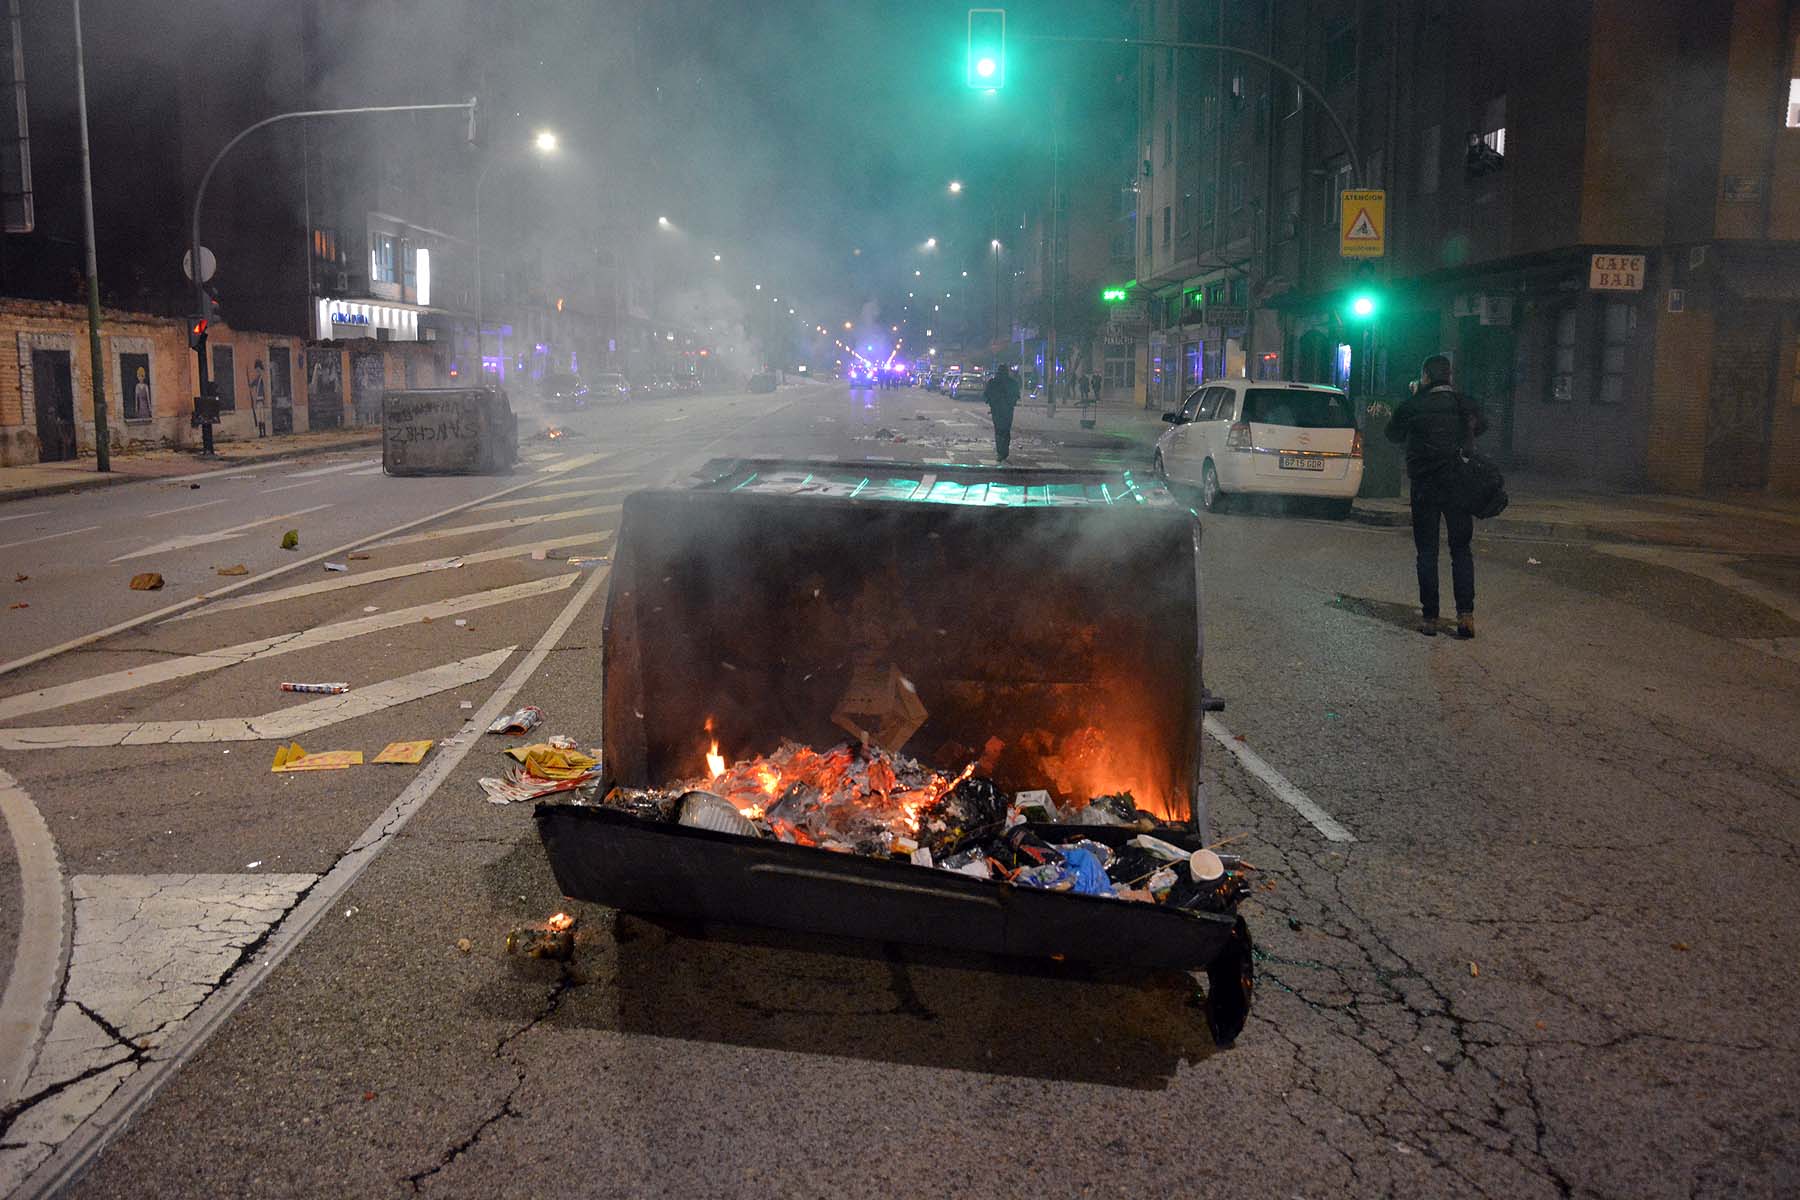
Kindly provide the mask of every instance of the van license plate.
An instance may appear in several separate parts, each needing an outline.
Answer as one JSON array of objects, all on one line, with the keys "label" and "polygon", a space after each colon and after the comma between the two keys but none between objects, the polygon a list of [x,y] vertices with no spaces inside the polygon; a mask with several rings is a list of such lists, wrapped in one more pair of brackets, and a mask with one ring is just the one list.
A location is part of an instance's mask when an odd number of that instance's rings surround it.
[{"label": "van license plate", "polygon": [[1317,471],[1324,471],[1324,459],[1320,457],[1283,455],[1279,460],[1279,466],[1283,469]]}]

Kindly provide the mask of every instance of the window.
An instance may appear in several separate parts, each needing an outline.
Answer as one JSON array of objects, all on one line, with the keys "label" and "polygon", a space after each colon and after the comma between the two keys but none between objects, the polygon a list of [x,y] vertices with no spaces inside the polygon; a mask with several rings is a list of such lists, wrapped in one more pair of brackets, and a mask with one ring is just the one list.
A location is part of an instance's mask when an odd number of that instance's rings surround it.
[{"label": "window", "polygon": [[1243,208],[1245,201],[1247,165],[1242,161],[1232,164],[1229,183],[1229,195],[1231,208],[1234,212]]},{"label": "window", "polygon": [[418,282],[416,248],[408,239],[402,243],[402,259],[404,275],[403,286],[409,292],[416,291]]},{"label": "window", "polygon": [[313,229],[312,246],[315,258],[327,263],[336,264],[339,256],[337,235],[335,230],[323,228]]},{"label": "window", "polygon": [[1576,346],[1577,313],[1573,306],[1563,308],[1555,317],[1553,336],[1552,372],[1550,377],[1547,401],[1555,403],[1566,403],[1572,399],[1574,386]]},{"label": "window", "polygon": [[1166,166],[1171,165],[1173,150],[1173,134],[1172,121],[1165,120],[1163,135],[1163,152],[1162,163]]},{"label": "window", "polygon": [[1433,125],[1422,130],[1419,165],[1419,191],[1423,194],[1434,194],[1438,189],[1441,170],[1440,154],[1441,144],[1441,126]]},{"label": "window", "polygon": [[[1203,342],[1189,342],[1182,347],[1182,379],[1184,386],[1199,383],[1204,379],[1204,367]],[[1200,411],[1204,412],[1208,401],[1207,395],[1203,394]]]},{"label": "window", "polygon": [[1301,192],[1297,187],[1288,189],[1283,193],[1281,238],[1285,239],[1296,237],[1300,218],[1301,200]]},{"label": "window", "polygon": [[1187,395],[1180,410],[1183,421],[1193,421],[1197,419],[1202,401],[1206,398],[1207,392],[1200,389],[1195,389]]},{"label": "window", "polygon": [[1171,242],[1171,234],[1172,212],[1171,206],[1165,205],[1162,211],[1162,246],[1165,250],[1169,249]]},{"label": "window", "polygon": [[1235,107],[1243,105],[1247,98],[1247,84],[1244,72],[1241,70],[1234,72],[1229,82],[1229,93]]},{"label": "window", "polygon": [[1629,348],[1635,324],[1636,309],[1630,302],[1614,300],[1605,303],[1602,324],[1600,385],[1597,398],[1598,403],[1613,405],[1622,403],[1625,397]]},{"label": "window", "polygon": [[1243,307],[1247,305],[1247,276],[1239,275],[1234,277],[1229,281],[1226,300],[1232,307]]},{"label": "window", "polygon": [[1154,111],[1156,99],[1156,84],[1157,74],[1153,64],[1150,69],[1145,72],[1146,84],[1146,101],[1145,108],[1147,113]]},{"label": "window", "polygon": [[1265,92],[1257,96],[1254,113],[1253,138],[1259,145],[1267,140],[1271,104],[1269,95]]},{"label": "window", "polygon": [[1325,80],[1328,87],[1334,86],[1348,80],[1356,71],[1356,29],[1354,25],[1346,25],[1327,36],[1325,50]]},{"label": "window", "polygon": [[1208,421],[1216,419],[1219,414],[1221,403],[1229,394],[1227,389],[1216,387],[1206,388],[1203,394],[1195,418],[1199,421]]},{"label": "window", "polygon": [[1503,94],[1487,103],[1480,131],[1470,131],[1467,150],[1467,172],[1472,179],[1497,172],[1503,167],[1506,150],[1506,99]]},{"label": "window", "polygon": [[212,349],[212,374],[218,397],[221,411],[235,411],[235,372],[233,347],[226,345],[214,345]]},{"label": "window", "polygon": [[1352,187],[1352,174],[1350,164],[1340,161],[1332,169],[1323,199],[1323,224],[1333,227],[1337,226],[1341,219],[1341,193]]},{"label": "window", "polygon": [[1180,201],[1178,215],[1176,236],[1185,240],[1191,235],[1193,229],[1194,197],[1192,193],[1184,193]]},{"label": "window", "polygon": [[375,282],[392,283],[397,282],[397,240],[390,234],[372,234],[371,239],[371,280]]},{"label": "window", "polygon": [[1246,394],[1243,419],[1247,422],[1313,429],[1349,429],[1355,426],[1351,404],[1346,396],[1336,392],[1293,389],[1249,389]]},{"label": "window", "polygon": [[1786,121],[1786,127],[1792,129],[1800,129],[1800,78],[1792,78],[1790,82],[1788,98]]}]

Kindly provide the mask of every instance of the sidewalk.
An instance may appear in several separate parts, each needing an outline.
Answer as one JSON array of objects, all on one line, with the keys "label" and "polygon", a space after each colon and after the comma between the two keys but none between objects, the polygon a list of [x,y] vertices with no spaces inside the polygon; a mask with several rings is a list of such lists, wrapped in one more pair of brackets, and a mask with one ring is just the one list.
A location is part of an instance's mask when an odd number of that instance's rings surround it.
[{"label": "sidewalk", "polygon": [[[1650,493],[1625,493],[1596,490],[1566,479],[1523,471],[1508,471],[1509,508],[1498,518],[1478,523],[1478,530],[1507,537],[1636,543],[1761,555],[1800,555],[1800,499],[1754,494],[1721,499]],[[1014,431],[1046,436],[1072,446],[1128,446],[1141,449],[1146,464],[1165,426],[1160,411],[1137,409],[1125,401],[1111,401],[1095,408],[1096,428],[1081,429],[1082,408],[1059,404],[1052,419],[1042,403],[1023,403],[1016,409]],[[1404,492],[1399,498],[1358,498],[1350,519],[1373,525],[1405,527],[1410,524],[1410,504]]]},{"label": "sidewalk", "polygon": [[[1511,504],[1499,518],[1478,522],[1478,531],[1512,537],[1637,543],[1762,555],[1800,555],[1800,501],[1763,495],[1730,500],[1647,493],[1611,493],[1583,489],[1569,481],[1525,472],[1509,472],[1506,481]],[[1368,524],[1405,527],[1410,524],[1410,502],[1404,495],[1398,498],[1358,498],[1351,519]]]},{"label": "sidewalk", "polygon": [[112,455],[109,474],[96,471],[92,455],[68,461],[33,464],[0,468],[0,501],[82,491],[143,480],[198,474],[255,463],[380,444],[381,436],[379,429],[353,428],[217,443],[217,458],[202,460],[193,449],[163,449]]}]

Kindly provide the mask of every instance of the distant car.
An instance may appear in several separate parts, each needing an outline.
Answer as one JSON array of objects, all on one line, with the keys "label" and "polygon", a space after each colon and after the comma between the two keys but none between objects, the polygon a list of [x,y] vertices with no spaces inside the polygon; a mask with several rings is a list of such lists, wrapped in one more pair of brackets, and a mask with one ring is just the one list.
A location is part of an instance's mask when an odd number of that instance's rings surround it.
[{"label": "distant car", "polygon": [[978,401],[982,399],[983,392],[990,378],[985,372],[961,372],[955,378],[948,393],[953,399],[969,401]]},{"label": "distant car", "polygon": [[592,384],[589,389],[589,397],[597,402],[603,399],[627,403],[631,398],[631,387],[625,376],[619,373],[603,373],[595,376]]},{"label": "distant car", "polygon": [[1317,498],[1327,502],[1334,517],[1348,517],[1363,476],[1363,447],[1351,400],[1340,388],[1286,381],[1221,380],[1189,392],[1179,411],[1163,414],[1170,427],[1158,439],[1153,462],[1157,474],[1168,482],[1198,486],[1204,509],[1218,512],[1233,495],[1266,494]]},{"label": "distant car", "polygon": [[852,389],[874,387],[878,383],[874,368],[858,365],[852,367],[846,372],[846,376]]},{"label": "distant car", "polygon": [[547,407],[557,410],[571,410],[585,408],[589,401],[590,389],[577,375],[546,375],[540,381],[540,393]]}]

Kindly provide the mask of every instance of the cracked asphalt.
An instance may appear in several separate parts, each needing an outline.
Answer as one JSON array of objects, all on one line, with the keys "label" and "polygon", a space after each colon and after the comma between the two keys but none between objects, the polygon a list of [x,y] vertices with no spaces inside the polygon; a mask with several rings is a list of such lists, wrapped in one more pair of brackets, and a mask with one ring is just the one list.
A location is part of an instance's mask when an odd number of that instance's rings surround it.
[{"label": "cracked asphalt", "polygon": [[[1800,665],[1736,640],[1800,635],[1793,619],[1719,583],[1577,545],[1476,536],[1479,638],[1426,640],[1413,631],[1408,533],[1276,514],[1204,520],[1206,676],[1232,731],[1357,837],[1335,845],[1208,741],[1214,832],[1262,870],[1245,912],[1258,943],[1258,991],[1247,1030],[1230,1051],[1213,1048],[1190,981],[650,920],[576,904],[578,954],[571,965],[507,958],[505,932],[564,907],[524,805],[490,806],[474,781],[496,771],[496,748],[478,744],[342,898],[64,1194],[81,1197],[158,1196],[1153,1196],[1218,1192],[1289,1197],[1776,1197],[1800,1192],[1800,1046],[1792,981],[1800,884]],[[47,812],[70,872],[326,872],[411,777],[370,767],[303,778],[268,774],[264,746],[121,747],[5,760]],[[911,392],[864,397],[824,387],[743,427],[731,449],[903,457],[974,452],[982,429],[974,408]],[[460,654],[531,643],[568,597],[558,593],[448,629],[436,622],[306,650],[308,673],[395,674]],[[44,722],[263,712],[279,665],[246,664],[41,718]],[[517,699],[546,709],[546,731],[598,742],[600,604],[584,610]],[[161,627],[154,644],[187,652],[354,614],[366,597],[349,593]],[[494,680],[331,727],[316,748],[446,734]],[[536,578],[546,564],[483,563],[479,581],[429,576],[382,586],[384,607]],[[1132,446],[1082,443],[1072,414],[1067,439],[1035,434],[1025,457],[1135,462]],[[34,688],[157,657],[111,649],[34,668]],[[1800,557],[1772,548],[1751,577],[1793,593]],[[686,449],[649,452],[628,487],[684,466]]]}]

